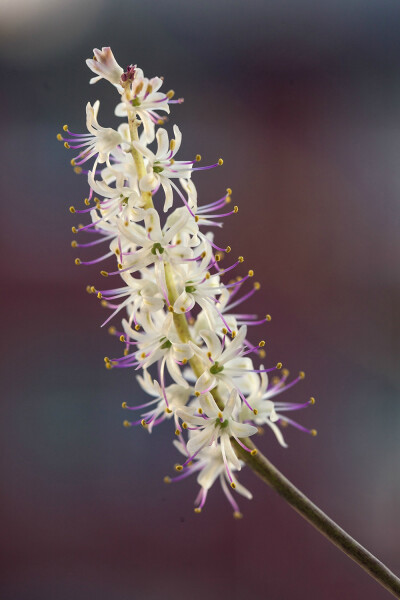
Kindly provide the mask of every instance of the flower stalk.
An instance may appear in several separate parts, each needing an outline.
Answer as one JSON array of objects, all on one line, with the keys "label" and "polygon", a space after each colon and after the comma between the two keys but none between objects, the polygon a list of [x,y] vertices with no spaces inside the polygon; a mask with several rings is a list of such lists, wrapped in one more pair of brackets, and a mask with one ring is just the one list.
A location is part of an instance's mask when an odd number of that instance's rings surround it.
[{"label": "flower stalk", "polygon": [[[117,63],[110,48],[94,49],[94,57],[85,62],[95,74],[91,84],[103,79],[111,82],[120,96],[114,114],[127,119],[115,130],[98,124],[99,101],[86,106],[88,134],[75,134],[65,125],[67,136],[57,134],[67,149],[79,150],[71,162],[76,173],[87,176],[89,192],[82,209],[70,208],[70,213],[89,214],[91,223],[72,228],[77,237],[72,247],[90,249],[106,243],[108,251],[88,262],[75,258],[76,265],[90,265],[115,259],[118,269],[102,270],[101,275],[112,280],[118,275],[122,281],[115,288],[101,289],[89,284],[86,291],[96,296],[110,313],[102,326],[123,316],[120,325],[112,325],[108,330],[124,344],[123,356],[104,359],[106,368],[130,368],[138,372],[137,381],[151,400],[136,406],[122,401],[122,409],[141,412],[139,419],[124,420],[125,427],[141,425],[150,433],[160,424],[172,419],[175,429],[174,446],[185,459],[174,467],[179,475],[164,478],[167,483],[196,475],[199,491],[195,501],[195,513],[203,511],[209,491],[217,480],[237,519],[242,516],[233,492],[251,500],[253,495],[237,480],[237,474],[246,464],[291,504],[297,511],[391,591],[396,590],[397,578],[307,499],[260,453],[249,438],[265,427],[273,433],[281,446],[287,447],[280,426],[289,424],[315,437],[316,430],[307,428],[287,415],[315,404],[315,400],[289,402],[275,399],[305,378],[303,372],[293,379],[280,362],[266,366],[253,363],[266,358],[265,341],[251,342],[250,328],[267,324],[272,317],[236,312],[238,307],[261,288],[258,282],[252,283],[254,272],[251,268],[246,275],[234,275],[244,261],[243,255],[229,262],[231,247],[216,245],[213,231],[221,227],[223,219],[238,213],[238,206],[230,207],[232,191],[229,187],[223,196],[204,205],[198,205],[197,191],[192,179],[193,173],[223,165],[222,159],[208,166],[199,167],[200,154],[193,160],[176,160],[183,136],[175,124],[172,139],[163,126],[171,105],[182,103],[182,99],[174,100],[174,92],[161,93],[162,77],[146,78],[137,65],[129,65],[125,71]],[[90,159],[95,160],[87,171],[82,166]]]}]

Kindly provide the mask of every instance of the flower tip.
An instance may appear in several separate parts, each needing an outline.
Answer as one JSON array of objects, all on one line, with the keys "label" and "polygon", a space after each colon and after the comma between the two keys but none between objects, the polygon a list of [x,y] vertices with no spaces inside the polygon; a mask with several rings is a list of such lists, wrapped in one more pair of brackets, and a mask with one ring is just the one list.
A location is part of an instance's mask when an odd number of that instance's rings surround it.
[{"label": "flower tip", "polygon": [[56,136],[58,141],[63,141],[63,138],[60,132],[59,134],[58,132],[57,136]]},{"label": "flower tip", "polygon": [[175,470],[177,471],[181,471],[183,470],[183,466],[179,464],[175,465]]},{"label": "flower tip", "polygon": [[314,397],[311,397],[309,401],[309,402],[311,405],[315,405],[316,401]]},{"label": "flower tip", "polygon": [[78,266],[81,265],[81,260],[78,258],[76,258],[74,262],[76,263],[74,264]]},{"label": "flower tip", "polygon": [[199,154],[197,154],[195,158],[196,162],[200,162],[202,158],[203,157]]},{"label": "flower tip", "polygon": [[300,371],[298,376],[299,376],[300,379],[304,379],[305,377],[305,373],[304,371]]},{"label": "flower tip", "polygon": [[107,271],[103,270],[99,273],[104,277],[108,277],[108,275],[109,275]]},{"label": "flower tip", "polygon": [[64,142],[64,146],[66,149],[70,149],[70,146],[68,142]]},{"label": "flower tip", "polygon": [[124,403],[123,401],[121,406],[124,410],[125,409],[127,408],[127,404],[125,400]]},{"label": "flower tip", "polygon": [[223,160],[221,157],[218,161],[218,165],[221,166],[222,166],[224,161]]},{"label": "flower tip", "polygon": [[316,437],[318,433],[316,429],[312,429],[310,432],[310,434],[314,437]]},{"label": "flower tip", "polygon": [[75,214],[76,210],[74,206],[70,206],[69,209],[69,210],[71,214]]},{"label": "flower tip", "polygon": [[63,130],[66,131],[68,131],[68,125],[66,124],[63,125]]},{"label": "flower tip", "polygon": [[253,456],[257,455],[258,451],[257,449],[253,449],[250,454],[252,455],[250,456]]},{"label": "flower tip", "polygon": [[232,480],[231,484],[230,484],[232,489],[235,489],[236,487],[235,481],[234,483]]},{"label": "flower tip", "polygon": [[280,370],[282,367],[283,366],[281,362],[278,362],[276,365],[276,369]]},{"label": "flower tip", "polygon": [[147,424],[144,418],[143,420],[142,418],[141,423],[141,424],[143,428],[147,428]]}]

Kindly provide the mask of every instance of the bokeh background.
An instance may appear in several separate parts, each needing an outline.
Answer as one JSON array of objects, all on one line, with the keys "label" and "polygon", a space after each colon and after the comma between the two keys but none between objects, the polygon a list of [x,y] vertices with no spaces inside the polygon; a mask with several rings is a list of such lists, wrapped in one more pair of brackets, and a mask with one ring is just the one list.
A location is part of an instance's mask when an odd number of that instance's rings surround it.
[{"label": "bokeh background", "polygon": [[165,487],[162,480],[177,460],[169,426],[160,427],[150,438],[143,429],[123,429],[121,401],[138,402],[142,397],[131,371],[105,371],[102,356],[115,354],[121,347],[99,327],[104,312],[94,298],[85,293],[86,284],[99,282],[98,268],[75,268],[70,229],[76,221],[67,210],[87,193],[84,179],[71,173],[68,154],[55,138],[64,121],[75,131],[83,131],[85,102],[102,98],[101,123],[113,125],[114,90],[104,82],[91,87],[85,61],[96,46],[111,45],[120,64],[138,63],[148,76],[159,75],[186,100],[171,115],[183,132],[182,158],[201,153],[206,165],[222,155],[225,167],[195,177],[202,200],[218,198],[230,185],[241,213],[227,222],[218,239],[246,258],[261,283],[263,292],[251,303],[252,309],[272,313],[273,322],[254,336],[266,338],[269,361],[282,360],[291,371],[306,370],[307,379],[288,394],[287,401],[316,396],[317,406],[301,414],[303,424],[319,429],[317,439],[288,429],[289,450],[282,449],[268,432],[257,442],[271,460],[322,508],[394,570],[400,571],[399,513],[400,495],[399,321],[400,3],[396,0],[258,0],[236,1],[122,0],[0,0],[0,111],[2,312],[1,413],[2,600],[95,600],[256,598],[305,600],[309,598],[383,600],[389,595],[315,531],[250,472],[243,472],[242,481],[254,491],[255,500],[240,502],[245,518],[236,523],[220,489],[214,487],[202,515],[194,515],[195,480]]}]

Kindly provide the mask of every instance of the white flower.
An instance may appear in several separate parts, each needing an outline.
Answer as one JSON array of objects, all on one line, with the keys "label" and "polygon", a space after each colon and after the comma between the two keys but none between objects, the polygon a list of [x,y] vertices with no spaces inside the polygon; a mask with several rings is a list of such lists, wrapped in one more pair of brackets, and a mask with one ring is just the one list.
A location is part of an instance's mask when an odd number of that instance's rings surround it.
[{"label": "white flower", "polygon": [[86,64],[97,76],[92,78],[90,81],[91,84],[95,83],[103,78],[112,83],[122,93],[121,76],[123,73],[123,69],[116,61],[110,47],[103,47],[102,50],[96,48],[92,50],[94,55],[93,59],[87,59]]},{"label": "white flower", "polygon": [[[173,129],[175,138],[170,141],[166,129],[158,129],[156,136],[158,145],[156,154],[155,154],[139,142],[132,142],[135,147],[147,160],[147,173],[139,182],[141,190],[149,192],[154,192],[162,185],[165,195],[164,213],[170,209],[173,203],[173,188],[180,193],[178,187],[170,180],[175,178],[190,179],[193,161],[175,161],[174,157],[180,148],[182,136],[178,126],[174,125]],[[181,198],[186,202],[182,194]]]},{"label": "white flower", "polygon": [[207,446],[211,446],[220,440],[220,450],[227,474],[232,486],[235,487],[229,467],[230,462],[236,469],[240,471],[241,464],[232,446],[231,438],[235,439],[238,443],[246,448],[239,439],[253,435],[259,431],[253,425],[242,423],[234,419],[233,414],[234,410],[237,406],[237,392],[232,389],[223,411],[219,408],[212,396],[208,394],[200,399],[200,404],[201,414],[195,414],[194,409],[186,408],[178,409],[177,414],[183,421],[183,427],[190,425],[196,428],[192,433],[187,445],[187,449],[189,456],[185,465],[193,459],[201,450]]},{"label": "white flower", "polygon": [[163,83],[162,79],[156,77],[149,79],[145,78],[141,69],[135,68],[135,76],[131,84],[131,88],[129,92],[129,99],[118,104],[115,110],[116,116],[123,117],[128,116],[128,112],[134,112],[141,120],[144,131],[144,141],[149,144],[154,140],[155,134],[155,124],[163,121],[157,111],[170,112],[169,106],[170,98],[165,94],[158,91]]},{"label": "white flower", "polygon": [[141,419],[135,422],[125,422],[126,425],[136,425],[140,423],[146,427],[151,434],[153,427],[172,417],[174,412],[177,409],[186,405],[192,391],[190,387],[184,387],[174,383],[165,388],[164,393],[158,382],[152,379],[147,370],[143,370],[143,376],[137,376],[138,383],[146,393],[153,397],[153,400],[141,405],[135,406],[128,406],[126,402],[123,403],[123,408],[135,411],[145,408],[147,410],[141,415]]},{"label": "white flower", "polygon": [[207,351],[192,342],[190,344],[195,354],[203,361],[204,367],[204,373],[196,380],[195,391],[200,395],[206,394],[220,383],[224,383],[230,392],[233,388],[237,389],[235,380],[241,377],[244,373],[252,369],[252,363],[251,359],[242,356],[244,349],[243,343],[248,329],[244,326],[239,331],[235,338],[230,343],[225,340],[223,344],[216,334],[210,330],[203,330],[199,333],[206,345]]},{"label": "white flower", "polygon": [[[195,512],[200,513],[205,504],[208,492],[218,478],[225,496],[232,507],[234,517],[239,518],[242,516],[238,505],[232,495],[226,483],[232,484],[228,477],[225,465],[223,459],[220,446],[217,444],[212,446],[204,447],[194,459],[192,464],[187,466],[181,474],[173,478],[165,477],[165,483],[176,482],[198,472],[197,481],[200,486],[200,490],[195,501]],[[252,494],[241,484],[238,481],[234,474],[236,467],[228,461],[229,470],[231,474],[232,481],[235,485],[235,491],[250,500],[252,499]],[[181,454],[187,456],[186,446],[181,441],[175,440],[174,444]],[[244,465],[240,460],[240,466]]]},{"label": "white flower", "polygon": [[64,126],[64,130],[68,132],[71,137],[67,138],[60,135],[59,139],[64,141],[66,147],[80,150],[77,156],[71,161],[73,165],[79,166],[94,156],[96,156],[93,171],[95,170],[97,163],[109,162],[109,154],[124,140],[119,132],[111,128],[105,128],[99,125],[97,118],[100,103],[97,99],[93,106],[88,102],[86,108],[86,123],[89,134],[75,134],[69,131],[68,126]]}]

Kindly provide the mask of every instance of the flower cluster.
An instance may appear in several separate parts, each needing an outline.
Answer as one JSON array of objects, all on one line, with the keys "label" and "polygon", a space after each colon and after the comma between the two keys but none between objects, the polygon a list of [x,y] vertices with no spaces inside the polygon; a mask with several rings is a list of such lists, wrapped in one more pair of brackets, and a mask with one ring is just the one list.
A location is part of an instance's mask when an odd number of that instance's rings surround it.
[{"label": "flower cluster", "polygon": [[[58,138],[75,154],[71,162],[76,172],[87,176],[89,192],[82,208],[69,207],[72,214],[88,213],[90,223],[71,228],[77,236],[72,243],[73,248],[107,248],[90,260],[74,259],[77,265],[88,265],[116,259],[116,265],[100,273],[109,281],[117,277],[119,283],[104,289],[88,285],[87,291],[96,295],[110,312],[103,325],[122,315],[121,326],[111,325],[109,332],[119,337],[124,346],[121,357],[105,358],[106,368],[134,368],[140,386],[152,399],[136,407],[124,401],[122,407],[138,416],[123,423],[127,426],[141,425],[150,433],[163,421],[172,420],[176,436],[174,444],[183,457],[175,478],[165,477],[166,482],[177,481],[196,473],[200,489],[195,502],[196,513],[203,508],[209,490],[217,479],[236,516],[241,515],[231,489],[250,500],[252,495],[236,478],[244,464],[235,451],[240,447],[252,455],[257,452],[246,439],[268,427],[282,446],[287,447],[280,427],[288,424],[314,435],[316,430],[307,430],[284,414],[314,404],[313,398],[303,403],[278,402],[274,398],[304,378],[303,372],[289,382],[289,373],[280,363],[266,367],[253,362],[265,358],[264,341],[253,344],[248,337],[248,328],[270,321],[269,314],[259,320],[256,315],[236,312],[237,307],[261,288],[259,283],[252,283],[253,271],[241,276],[233,275],[243,262],[243,256],[229,262],[230,247],[216,246],[212,230],[222,226],[222,219],[238,213],[238,206],[231,206],[231,190],[206,204],[199,205],[192,174],[223,164],[221,159],[209,166],[199,167],[200,155],[191,160],[177,160],[182,134],[175,124],[171,139],[163,126],[171,104],[183,102],[174,98],[174,92],[161,93],[162,77],[146,78],[137,65],[129,65],[125,71],[117,63],[110,48],[104,47],[85,62],[96,75],[90,83],[104,79],[114,85],[119,95],[114,114],[125,119],[116,130],[98,123],[99,101],[86,106],[87,134],[72,133],[66,124]],[[223,258],[228,265],[221,268]]]}]

